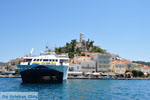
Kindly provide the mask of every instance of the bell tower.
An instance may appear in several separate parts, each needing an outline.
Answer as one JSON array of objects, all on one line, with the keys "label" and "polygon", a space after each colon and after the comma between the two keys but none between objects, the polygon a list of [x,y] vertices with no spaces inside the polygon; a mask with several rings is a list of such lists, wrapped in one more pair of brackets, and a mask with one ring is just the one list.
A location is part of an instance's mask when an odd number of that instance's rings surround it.
[{"label": "bell tower", "polygon": [[82,43],[84,39],[84,33],[82,31],[80,34],[80,43]]}]

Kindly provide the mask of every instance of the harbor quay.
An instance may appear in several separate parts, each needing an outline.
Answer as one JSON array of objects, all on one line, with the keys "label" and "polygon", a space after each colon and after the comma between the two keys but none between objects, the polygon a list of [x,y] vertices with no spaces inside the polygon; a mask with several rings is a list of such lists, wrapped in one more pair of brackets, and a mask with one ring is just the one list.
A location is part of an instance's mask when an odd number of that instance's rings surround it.
[{"label": "harbor quay", "polygon": [[[94,80],[150,80],[150,77],[134,77],[130,78],[117,76],[102,76],[104,75],[94,76],[95,75],[87,76],[82,75],[78,76],[77,75],[75,76],[73,75],[69,75],[67,79],[81,79]],[[0,75],[0,78],[21,78],[21,76],[19,75]]]}]

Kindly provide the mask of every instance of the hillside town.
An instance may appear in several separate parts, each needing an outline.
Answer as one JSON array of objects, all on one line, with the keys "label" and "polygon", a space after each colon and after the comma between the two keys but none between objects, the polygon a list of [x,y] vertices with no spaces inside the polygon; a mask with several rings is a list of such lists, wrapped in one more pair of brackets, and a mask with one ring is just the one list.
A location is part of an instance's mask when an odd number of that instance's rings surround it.
[{"label": "hillside town", "polygon": [[[56,47],[55,50],[56,53],[68,53],[70,60],[69,67],[69,71],[68,73],[69,77],[67,78],[74,78],[72,79],[79,78],[90,78],[109,79],[119,79],[140,77],[144,78],[149,77],[150,73],[150,66],[136,63],[129,60],[121,57],[117,54],[112,54],[103,49],[98,46],[94,46],[94,41],[88,39],[87,42],[84,38],[84,33],[81,33],[80,36],[79,42],[76,40],[72,40],[71,43],[66,43],[66,46],[62,47]],[[18,76],[19,78],[19,74],[16,65],[18,65],[22,60],[23,62],[23,58],[15,58],[17,59],[10,60],[7,65],[1,65],[0,68],[0,76],[8,76],[6,77]]]}]

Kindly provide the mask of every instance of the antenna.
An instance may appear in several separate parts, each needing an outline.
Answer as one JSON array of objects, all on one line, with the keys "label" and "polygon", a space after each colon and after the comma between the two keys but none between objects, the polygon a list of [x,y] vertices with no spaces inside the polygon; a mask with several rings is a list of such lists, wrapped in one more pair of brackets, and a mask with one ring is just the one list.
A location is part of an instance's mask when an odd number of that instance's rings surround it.
[{"label": "antenna", "polygon": [[49,43],[46,44],[46,49],[50,48],[49,47]]},{"label": "antenna", "polygon": [[34,48],[32,48],[29,54],[29,56],[32,56],[32,54],[34,50]]},{"label": "antenna", "polygon": [[48,47],[50,46],[49,43],[47,43],[46,48],[46,52],[49,53],[50,53],[51,49]]},{"label": "antenna", "polygon": [[49,49],[49,43],[47,43],[46,46],[46,51],[50,50]]}]

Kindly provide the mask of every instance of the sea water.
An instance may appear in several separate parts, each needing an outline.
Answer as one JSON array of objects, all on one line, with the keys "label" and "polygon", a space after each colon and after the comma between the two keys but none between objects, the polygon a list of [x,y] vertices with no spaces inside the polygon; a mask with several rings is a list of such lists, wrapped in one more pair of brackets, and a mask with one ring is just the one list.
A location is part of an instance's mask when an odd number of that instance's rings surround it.
[{"label": "sea water", "polygon": [[38,92],[38,100],[149,100],[150,98],[150,80],[95,80],[75,79],[69,79],[61,84],[22,84],[21,78],[0,78],[0,92]]}]

